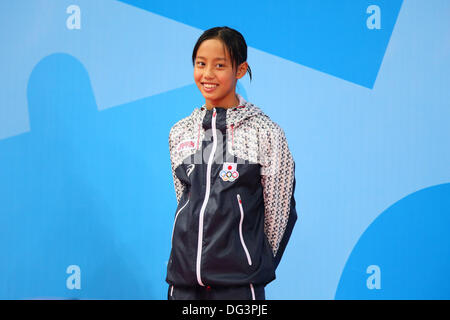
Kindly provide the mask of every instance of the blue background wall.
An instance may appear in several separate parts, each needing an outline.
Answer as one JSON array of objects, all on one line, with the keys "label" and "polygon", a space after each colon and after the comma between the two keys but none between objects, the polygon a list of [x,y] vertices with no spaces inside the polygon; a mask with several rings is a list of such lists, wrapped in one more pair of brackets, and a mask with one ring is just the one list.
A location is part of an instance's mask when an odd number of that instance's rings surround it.
[{"label": "blue background wall", "polygon": [[245,1],[216,2],[205,6],[203,1],[24,0],[0,2],[0,87],[0,299],[59,298],[102,299],[166,299],[167,286],[164,282],[176,202],[169,163],[168,134],[171,126],[204,102],[194,83],[191,55],[195,41],[204,29],[224,24],[242,31],[250,48],[248,60],[253,72],[253,82],[246,77],[238,84],[238,92],[262,109],[285,130],[296,163],[298,220],[275,281],[267,286],[268,299],[450,299],[450,281],[446,275],[450,269],[450,89],[450,3],[446,0]]}]

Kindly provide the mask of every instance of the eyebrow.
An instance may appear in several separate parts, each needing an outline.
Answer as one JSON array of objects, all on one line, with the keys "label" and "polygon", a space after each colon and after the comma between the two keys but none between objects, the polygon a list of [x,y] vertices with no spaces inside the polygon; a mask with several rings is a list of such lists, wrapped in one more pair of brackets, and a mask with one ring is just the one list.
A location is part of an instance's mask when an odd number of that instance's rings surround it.
[{"label": "eyebrow", "polygon": [[[226,62],[226,59],[221,57],[217,58],[212,59],[214,60],[225,60]],[[197,56],[196,59],[200,58],[201,59],[207,60],[205,57],[201,56]]]}]

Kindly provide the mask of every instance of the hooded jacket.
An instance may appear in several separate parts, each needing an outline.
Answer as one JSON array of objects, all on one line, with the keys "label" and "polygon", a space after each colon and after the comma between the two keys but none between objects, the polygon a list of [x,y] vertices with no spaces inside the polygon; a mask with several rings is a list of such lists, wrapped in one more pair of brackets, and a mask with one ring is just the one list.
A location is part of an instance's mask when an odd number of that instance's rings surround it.
[{"label": "hooded jacket", "polygon": [[175,214],[172,235],[172,248],[167,268],[167,282],[172,285],[187,286],[267,284],[275,278],[275,273],[297,218],[294,195],[295,187],[295,165],[282,129],[258,108],[238,94],[239,106],[232,108],[214,108],[209,110],[204,106],[194,109],[191,115],[177,122],[170,130],[169,143],[172,173],[178,205]]}]

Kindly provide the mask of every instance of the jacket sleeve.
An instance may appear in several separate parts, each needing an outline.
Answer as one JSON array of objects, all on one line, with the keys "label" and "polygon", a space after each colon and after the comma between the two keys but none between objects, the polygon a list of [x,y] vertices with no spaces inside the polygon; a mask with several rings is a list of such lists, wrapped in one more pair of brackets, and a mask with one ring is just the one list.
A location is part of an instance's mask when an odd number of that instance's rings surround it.
[{"label": "jacket sleeve", "polygon": [[261,163],[261,182],[263,187],[263,191],[265,210],[265,233],[272,248],[276,268],[279,264],[297,219],[296,204],[294,196],[295,188],[295,164],[292,156],[283,130],[275,122],[263,132],[260,143]]},{"label": "jacket sleeve", "polygon": [[178,165],[175,161],[176,155],[176,138],[174,133],[175,131],[174,127],[172,127],[169,134],[169,147],[171,164],[171,168],[174,185],[175,192],[177,201],[177,205],[179,202],[185,189],[185,186],[180,179],[176,176],[176,171],[175,173],[176,168],[179,164]]}]

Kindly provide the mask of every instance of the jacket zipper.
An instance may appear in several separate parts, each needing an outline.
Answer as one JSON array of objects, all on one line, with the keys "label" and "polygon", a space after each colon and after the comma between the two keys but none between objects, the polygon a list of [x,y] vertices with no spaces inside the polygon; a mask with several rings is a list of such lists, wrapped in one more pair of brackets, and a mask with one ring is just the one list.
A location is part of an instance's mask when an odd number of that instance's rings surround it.
[{"label": "jacket zipper", "polygon": [[[255,294],[253,285],[254,284],[250,283],[250,287],[252,298],[252,300],[256,300],[255,298]],[[172,288],[173,290],[173,287]]]},{"label": "jacket zipper", "polygon": [[240,196],[241,195],[237,194],[237,198],[240,210],[241,217],[239,225],[239,230],[240,240],[243,248],[246,254],[248,262],[248,263],[251,267],[252,263],[251,258],[243,237],[242,227],[244,218],[244,213],[242,205],[242,201]]},{"label": "jacket zipper", "polygon": [[201,276],[201,257],[202,253],[203,233],[203,226],[204,214],[209,197],[210,192],[211,176],[211,169],[217,145],[216,120],[216,110],[217,109],[213,108],[212,123],[213,145],[208,161],[207,165],[206,188],[205,197],[200,211],[199,218],[198,246],[197,250],[196,269],[197,280],[200,286],[205,286],[202,281]]}]

